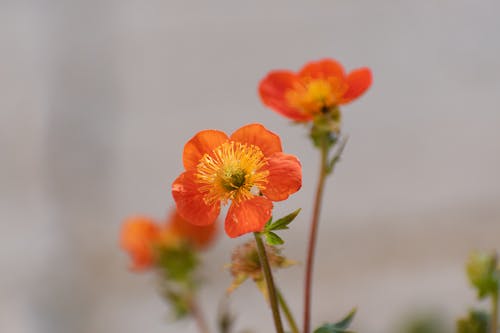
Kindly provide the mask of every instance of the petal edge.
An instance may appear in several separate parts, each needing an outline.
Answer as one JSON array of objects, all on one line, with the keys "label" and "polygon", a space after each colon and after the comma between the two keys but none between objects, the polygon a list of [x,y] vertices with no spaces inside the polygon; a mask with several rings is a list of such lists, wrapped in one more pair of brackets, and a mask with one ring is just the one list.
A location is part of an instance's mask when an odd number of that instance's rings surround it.
[{"label": "petal edge", "polygon": [[205,153],[210,153],[217,147],[223,143],[228,140],[228,136],[224,132],[216,130],[204,130],[199,132],[194,136],[185,144],[183,152],[183,163],[186,170],[189,170],[195,168]]},{"label": "petal edge", "polygon": [[364,67],[351,71],[347,77],[346,80],[349,86],[341,101],[341,104],[345,104],[350,102],[359,97],[371,86],[372,82],[372,78],[371,69]]},{"label": "petal edge", "polygon": [[270,156],[277,152],[281,152],[282,150],[281,140],[278,135],[270,131],[262,125],[256,123],[246,125],[240,128],[233,133],[230,138],[235,141],[248,144],[257,146],[261,149],[265,156]]},{"label": "petal edge", "polygon": [[262,192],[266,197],[273,201],[281,201],[287,199],[292,194],[298,191],[302,185],[302,170],[300,162],[296,156],[283,153],[277,153],[269,158],[267,169],[269,171],[269,175],[267,178],[268,182],[265,189]]},{"label": "petal edge", "polygon": [[281,70],[282,71],[272,71],[259,83],[259,95],[263,104],[280,114],[295,121],[307,121],[312,119],[312,116],[304,113],[300,110],[290,106],[286,98],[287,91],[291,90],[297,84],[299,84],[299,77],[293,72]]},{"label": "petal edge", "polygon": [[225,222],[225,229],[226,233],[229,237],[234,238],[250,232],[258,232],[262,230],[272,214],[273,205],[271,201],[263,197],[254,197],[254,198],[238,203],[239,204],[232,203],[227,214]]}]

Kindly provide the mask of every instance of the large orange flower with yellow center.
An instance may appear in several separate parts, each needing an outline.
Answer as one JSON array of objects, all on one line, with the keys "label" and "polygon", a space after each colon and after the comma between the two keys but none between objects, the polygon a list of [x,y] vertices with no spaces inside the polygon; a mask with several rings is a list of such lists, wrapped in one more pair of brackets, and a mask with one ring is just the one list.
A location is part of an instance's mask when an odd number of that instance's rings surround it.
[{"label": "large orange flower with yellow center", "polygon": [[260,97],[264,104],[279,113],[293,120],[303,122],[312,120],[316,115],[333,110],[340,105],[347,104],[360,96],[370,87],[372,80],[371,71],[367,68],[360,68],[352,71],[346,75],[342,65],[333,59],[325,59],[307,64],[297,73],[286,70],[271,71],[260,83],[259,88]]},{"label": "large orange flower with yellow center", "polygon": [[198,133],[185,144],[183,155],[185,171],[173,182],[172,191],[179,214],[189,222],[198,225],[208,225],[213,223],[219,214],[221,206],[230,202],[230,206],[225,221],[225,231],[231,237],[236,237],[249,232],[261,231],[271,216],[273,206],[272,202],[284,200],[300,189],[302,179],[300,162],[295,156],[283,153],[280,138],[260,124],[251,124],[238,129],[229,137],[223,132],[215,130],[205,130]]}]

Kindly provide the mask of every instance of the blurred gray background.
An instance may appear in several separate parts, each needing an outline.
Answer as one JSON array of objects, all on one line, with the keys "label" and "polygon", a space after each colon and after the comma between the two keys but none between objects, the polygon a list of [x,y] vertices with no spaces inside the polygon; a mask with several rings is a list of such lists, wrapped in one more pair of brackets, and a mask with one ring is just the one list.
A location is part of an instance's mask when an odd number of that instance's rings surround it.
[{"label": "blurred gray background", "polygon": [[[118,247],[118,232],[123,218],[140,212],[162,219],[171,207],[170,183],[182,171],[181,154],[184,142],[200,129],[215,128],[230,132],[248,122],[260,122],[281,135],[286,152],[298,155],[304,164],[304,188],[287,202],[276,205],[276,215],[302,206],[303,212],[287,235],[286,255],[304,262],[306,233],[317,169],[317,154],[306,140],[306,131],[261,106],[255,87],[268,70],[280,68],[299,69],[305,62],[326,57],[336,58],[349,69],[368,65],[374,72],[374,85],[362,99],[344,107],[344,130],[351,136],[342,161],[328,183],[317,256],[313,322],[317,324],[342,317],[353,305],[360,308],[353,327],[361,332],[381,333],[397,331],[398,322],[418,311],[443,314],[450,324],[476,301],[464,275],[464,263],[471,249],[500,249],[500,43],[500,2],[494,0],[370,1],[335,0],[323,1],[111,1],[105,0],[45,1],[1,0],[0,5],[0,223],[0,331],[14,333],[195,332],[195,326],[185,322],[168,326],[168,309],[158,295],[152,275],[129,273],[127,258]],[[232,240],[221,234],[219,243],[206,256],[206,277],[210,284],[201,295],[208,314],[214,314],[220,296],[231,280],[223,269],[232,248],[245,239]],[[232,309],[239,313],[238,328],[255,328],[257,332],[272,332],[272,319],[260,295],[248,283],[232,296]],[[301,322],[302,265],[277,274],[277,279]]]}]

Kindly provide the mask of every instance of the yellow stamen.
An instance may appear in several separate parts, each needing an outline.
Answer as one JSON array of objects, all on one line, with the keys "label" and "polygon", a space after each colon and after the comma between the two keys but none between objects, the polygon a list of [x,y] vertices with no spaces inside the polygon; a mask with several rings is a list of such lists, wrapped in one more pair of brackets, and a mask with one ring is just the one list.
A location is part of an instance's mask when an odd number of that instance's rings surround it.
[{"label": "yellow stamen", "polygon": [[211,155],[205,154],[197,166],[196,180],[200,185],[200,192],[205,194],[204,200],[208,205],[220,201],[225,204],[228,200],[232,200],[237,203],[253,197],[265,188],[269,171],[263,169],[267,163],[264,155],[260,148],[254,145],[249,145],[231,141],[226,142],[215,149]]}]

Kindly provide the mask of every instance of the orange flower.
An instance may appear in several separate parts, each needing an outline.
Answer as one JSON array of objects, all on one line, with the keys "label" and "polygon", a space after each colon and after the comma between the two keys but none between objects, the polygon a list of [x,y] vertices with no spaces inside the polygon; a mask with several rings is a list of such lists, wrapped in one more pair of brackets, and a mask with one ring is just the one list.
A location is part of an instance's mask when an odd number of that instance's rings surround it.
[{"label": "orange flower", "polygon": [[151,218],[140,216],[130,218],[126,220],[122,227],[120,245],[130,256],[132,260],[132,269],[138,271],[144,270],[154,265],[156,260],[157,250],[160,248],[174,248],[178,246],[182,243],[186,243],[196,249],[206,248],[214,239],[216,231],[215,224],[208,226],[201,226],[193,225],[187,222],[173,209],[166,223],[162,225]]},{"label": "orange flower", "polygon": [[301,164],[295,156],[282,153],[281,138],[259,124],[251,124],[238,129],[229,138],[225,133],[215,130],[205,130],[198,133],[186,143],[183,154],[184,172],[173,182],[172,191],[179,214],[189,222],[198,225],[212,225],[220,212],[221,204],[231,203],[225,222],[225,231],[231,237],[236,237],[249,232],[260,231],[271,216],[273,206],[272,201],[284,200],[301,188]]},{"label": "orange flower", "polygon": [[132,260],[131,269],[139,271],[146,269],[152,266],[154,259],[154,244],[159,241],[161,234],[161,228],[156,224],[154,220],[147,217],[137,216],[126,220],[122,227],[120,243],[122,248],[129,253]]},{"label": "orange flower", "polygon": [[359,97],[370,87],[372,80],[371,71],[367,68],[360,68],[352,71],[346,75],[341,64],[332,59],[325,59],[307,64],[297,73],[286,70],[271,71],[260,83],[259,93],[263,103],[275,111],[295,121],[304,122],[312,120],[317,115],[334,109],[340,105],[346,104]]}]

